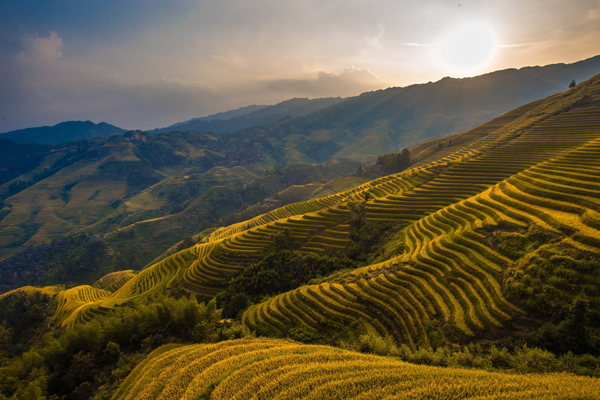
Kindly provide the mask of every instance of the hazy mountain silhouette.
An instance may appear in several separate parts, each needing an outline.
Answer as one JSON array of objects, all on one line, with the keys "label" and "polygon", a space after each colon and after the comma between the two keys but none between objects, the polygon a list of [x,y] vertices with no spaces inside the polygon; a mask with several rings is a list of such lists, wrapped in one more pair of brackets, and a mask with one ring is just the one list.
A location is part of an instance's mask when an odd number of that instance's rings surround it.
[{"label": "hazy mountain silhouette", "polygon": [[155,129],[147,132],[153,133],[166,132],[171,131],[174,129],[179,129],[179,127],[193,123],[202,123],[214,121],[219,120],[228,120],[249,114],[270,106],[264,105],[249,105],[251,106],[242,107],[237,109],[224,112],[221,112],[204,117],[195,118],[185,121],[174,124],[164,128]]},{"label": "hazy mountain silhouette", "polygon": [[[252,106],[213,115],[206,117],[194,119],[184,122],[175,124],[165,128],[148,131],[152,133],[169,132],[177,130],[182,131],[187,131],[225,133],[234,132],[256,126],[265,126],[270,125],[278,121],[287,116],[296,117],[308,115],[329,107],[344,101],[344,99],[338,97],[336,98],[321,98],[317,99],[297,98],[292,99],[270,106]],[[243,113],[253,107],[257,109],[247,113]]]},{"label": "hazy mountain silhouette", "polygon": [[369,92],[347,99],[339,104],[309,115],[282,122],[277,127],[283,129],[290,124],[302,134],[327,131],[327,140],[341,144],[332,158],[348,157],[359,160],[371,155],[400,150],[427,139],[464,131],[522,105],[566,90],[573,79],[580,83],[600,72],[600,55],[574,64],[557,64],[545,66],[502,70],[470,78],[457,79],[446,77],[434,83],[417,84],[402,88],[398,87]]},{"label": "hazy mountain silhouette", "polygon": [[104,122],[96,124],[90,121],[68,121],[52,126],[46,126],[16,130],[1,134],[0,138],[12,140],[19,143],[58,144],[69,141],[75,140],[90,139],[97,136],[108,137],[126,132],[126,130],[117,127]]}]

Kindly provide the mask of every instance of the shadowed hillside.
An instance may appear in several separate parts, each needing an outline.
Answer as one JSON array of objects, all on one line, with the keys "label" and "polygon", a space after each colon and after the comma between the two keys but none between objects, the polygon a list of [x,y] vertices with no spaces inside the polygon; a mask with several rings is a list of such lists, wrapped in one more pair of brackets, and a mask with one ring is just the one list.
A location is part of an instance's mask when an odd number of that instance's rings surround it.
[{"label": "shadowed hillside", "polygon": [[117,127],[103,122],[96,124],[89,121],[69,121],[50,126],[23,129],[0,134],[0,138],[12,140],[19,143],[59,144],[70,141],[75,141],[85,139],[91,139],[95,137],[108,137],[122,134],[127,131]]},{"label": "shadowed hillside", "polygon": [[[247,221],[211,232],[202,243],[175,254],[133,277],[113,293],[82,287],[59,294],[60,305],[54,322],[65,327],[90,320],[96,314],[143,295],[147,299],[184,289],[209,299],[228,287],[229,280],[283,245],[302,254],[342,254],[355,249],[357,229],[376,222],[403,223],[407,227],[395,232],[379,253],[370,255],[371,264],[354,270],[343,271],[248,308],[242,320],[254,330],[283,334],[296,325],[317,332],[332,332],[355,321],[365,333],[390,337],[413,348],[431,343],[433,320],[440,326],[436,334],[452,342],[519,328],[512,321],[520,321],[544,302],[536,291],[521,291],[520,286],[533,275],[532,256],[539,265],[559,259],[586,267],[573,275],[547,275],[539,282],[540,290],[553,291],[556,304],[544,315],[561,318],[581,289],[590,297],[590,323],[599,324],[598,289],[587,285],[597,267],[592,258],[598,251],[600,232],[596,230],[597,194],[589,168],[596,164],[600,134],[600,75],[568,91],[507,114],[502,123],[491,123],[477,131],[480,139],[454,143],[455,151],[435,161],[355,187],[349,191],[286,206]],[[521,244],[527,252],[518,252],[515,242]]]},{"label": "shadowed hillside", "polygon": [[[119,398],[251,398],[255,396],[293,398],[306,395],[313,398],[439,397],[441,392],[448,398],[552,398],[595,399],[600,366],[600,281],[598,277],[600,246],[600,79],[600,74],[572,89],[515,109],[472,130],[413,148],[413,167],[365,182],[367,167],[324,184],[293,186],[279,193],[281,199],[314,189],[308,201],[287,204],[241,222],[205,230],[177,245],[144,270],[123,269],[103,276],[91,285],[28,287],[0,296],[6,323],[0,330],[4,343],[15,342],[21,346],[52,329],[58,338],[45,334],[39,357],[34,349],[12,360],[4,373],[21,388],[4,386],[7,393],[45,387],[45,375],[52,381],[52,393],[91,397],[94,392]],[[21,311],[34,328],[24,328],[17,317]],[[392,356],[382,358],[358,352]],[[158,348],[142,361],[140,356]]]},{"label": "shadowed hillside", "polygon": [[230,133],[257,126],[264,126],[271,125],[286,117],[296,117],[308,115],[342,102],[343,98],[334,98],[312,99],[313,100],[298,98],[289,100],[270,106],[253,106],[245,107],[241,109],[217,114],[207,117],[194,119],[167,127],[150,131],[152,133],[169,132],[177,130],[182,131],[187,131],[225,133]]}]

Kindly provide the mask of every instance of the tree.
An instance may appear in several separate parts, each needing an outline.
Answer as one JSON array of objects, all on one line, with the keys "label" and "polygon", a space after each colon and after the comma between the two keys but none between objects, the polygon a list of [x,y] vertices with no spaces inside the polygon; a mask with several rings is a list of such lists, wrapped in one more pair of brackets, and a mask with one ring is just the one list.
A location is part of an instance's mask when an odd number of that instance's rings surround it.
[{"label": "tree", "polygon": [[576,86],[576,82],[577,81],[573,80],[572,81],[569,85],[569,89],[570,89]]},{"label": "tree", "polygon": [[577,354],[584,354],[593,351],[593,341],[589,329],[587,328],[588,318],[587,316],[589,303],[586,299],[579,297],[574,299],[567,316],[558,326],[549,323],[543,326],[532,339],[531,344],[538,347],[560,354],[570,352]]},{"label": "tree", "polygon": [[559,330],[561,331],[563,338],[564,351],[572,351],[577,354],[581,354],[588,351],[591,343],[591,338],[589,330],[587,329],[588,317],[587,318],[589,304],[587,300],[579,297],[573,301],[569,311],[569,314],[561,324],[560,323]]},{"label": "tree", "polygon": [[191,247],[197,244],[197,243],[192,237],[188,236],[186,236],[182,242],[181,242],[177,248],[177,251],[180,251]]},{"label": "tree", "polygon": [[409,150],[405,148],[399,153],[389,153],[382,156],[378,156],[376,164],[383,166],[384,170],[390,173],[394,173],[402,171],[410,166],[410,154]]}]

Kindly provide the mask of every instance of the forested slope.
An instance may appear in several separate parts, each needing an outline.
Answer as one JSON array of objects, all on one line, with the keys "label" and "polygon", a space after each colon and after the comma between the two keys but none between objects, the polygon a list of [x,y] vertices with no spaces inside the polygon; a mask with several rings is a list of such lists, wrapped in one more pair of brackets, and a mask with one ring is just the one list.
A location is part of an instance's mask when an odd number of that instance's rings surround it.
[{"label": "forested slope", "polygon": [[[176,254],[134,276],[112,294],[89,288],[75,288],[58,296],[64,299],[54,322],[67,327],[143,295],[146,299],[184,289],[209,299],[228,287],[229,280],[276,248],[283,241],[302,254],[341,254],[353,245],[352,232],[358,220],[366,224],[379,221],[404,223],[406,227],[392,238],[395,254],[379,257],[379,262],[279,295],[246,310],[243,321],[254,329],[282,333],[299,324],[313,331],[329,331],[356,321],[365,332],[392,337],[413,347],[430,343],[430,321],[440,322],[442,335],[451,341],[477,337],[490,329],[501,329],[527,313],[527,309],[552,295],[555,303],[547,313],[564,316],[573,299],[583,291],[589,298],[591,323],[597,325],[598,299],[597,284],[593,284],[600,234],[597,221],[599,197],[594,173],[600,153],[600,76],[567,91],[522,109],[482,135],[481,139],[452,144],[456,151],[430,163],[366,183],[349,191],[280,208],[253,219],[215,231],[200,244]],[[557,266],[542,276],[532,270],[536,264]]]}]

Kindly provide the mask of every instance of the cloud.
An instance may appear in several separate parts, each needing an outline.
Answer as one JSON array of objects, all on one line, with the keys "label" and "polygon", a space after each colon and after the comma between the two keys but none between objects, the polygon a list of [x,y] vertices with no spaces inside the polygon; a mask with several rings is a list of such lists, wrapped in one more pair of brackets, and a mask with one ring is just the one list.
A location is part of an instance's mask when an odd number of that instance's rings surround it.
[{"label": "cloud", "polygon": [[[388,86],[368,69],[351,66],[332,72],[320,71],[303,75],[298,79],[277,79],[265,80],[258,76],[247,75],[227,85],[219,83],[203,84],[212,75],[202,74],[195,76],[180,75],[175,71],[164,70],[163,76],[151,77],[125,69],[119,69],[113,64],[99,64],[93,60],[62,56],[70,44],[57,33],[51,32],[44,36],[26,36],[21,39],[21,48],[14,54],[6,56],[0,67],[0,132],[42,125],[52,125],[67,120],[90,120],[96,122],[104,121],[128,129],[149,129],[165,126],[188,119],[252,104],[272,104],[295,97],[315,97],[350,96]],[[212,60],[219,61],[222,69],[226,63],[241,68],[244,59],[233,52],[226,51],[223,56],[207,57]]]},{"label": "cloud", "polygon": [[373,38],[369,39],[366,39],[368,45],[378,50],[382,49],[384,47],[381,43],[381,39],[385,33],[385,28],[383,24],[379,23],[377,25],[378,30],[378,34]]},{"label": "cloud", "polygon": [[552,42],[550,41],[543,41],[539,42],[525,43],[509,44],[497,46],[500,48],[513,48],[522,47],[533,46],[541,44],[546,44]]},{"label": "cloud", "polygon": [[22,38],[20,52],[4,57],[0,69],[0,132],[42,125],[52,125],[67,120],[91,120],[95,122],[105,121],[127,129],[148,129],[163,126],[196,116],[221,111],[230,107],[232,103],[207,86],[174,77],[142,81],[129,74],[125,74],[78,59],[64,59],[63,54],[64,43],[57,33],[51,31],[46,37],[28,36]]},{"label": "cloud", "polygon": [[600,5],[596,8],[592,9],[588,11],[587,15],[587,19],[593,21],[600,19]]},{"label": "cloud", "polygon": [[43,61],[53,61],[62,57],[62,50],[63,42],[56,32],[50,32],[48,37],[30,36],[22,38],[21,42],[23,49],[23,54],[30,56]]},{"label": "cloud", "polygon": [[431,47],[435,45],[430,44],[412,43],[400,43],[401,46],[419,47]]},{"label": "cloud", "polygon": [[316,79],[282,79],[263,81],[262,86],[270,91],[287,93],[312,97],[337,96],[351,96],[360,94],[362,92],[386,87],[386,83],[382,81],[366,68],[359,68],[353,66],[343,68],[339,74],[322,71],[318,71]]},{"label": "cloud", "polygon": [[449,73],[432,60],[431,48],[445,32],[472,18],[487,21],[496,29],[500,42],[505,44],[488,70],[576,61],[599,53],[600,3],[596,0],[579,0],[571,2],[533,0],[524,2],[519,0],[466,2],[459,9],[456,2],[383,0],[379,2],[306,0],[273,4],[270,0],[239,0],[217,1],[176,0],[172,2],[148,0],[148,7],[132,7],[125,2],[41,2],[33,0],[20,0],[0,14],[0,132],[75,119],[104,121],[128,128],[152,128],[251,104],[272,104],[294,97],[350,96],[383,87],[438,80]]}]

